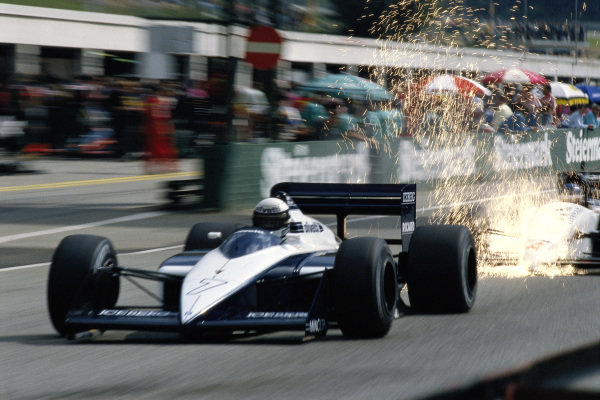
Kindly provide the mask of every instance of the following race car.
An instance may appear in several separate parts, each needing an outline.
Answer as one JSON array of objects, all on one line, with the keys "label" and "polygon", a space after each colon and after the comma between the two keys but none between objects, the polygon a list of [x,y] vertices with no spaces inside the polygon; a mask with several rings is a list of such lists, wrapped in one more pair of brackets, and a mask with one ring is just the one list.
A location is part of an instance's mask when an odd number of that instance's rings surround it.
[{"label": "following race car", "polygon": [[[331,184],[286,182],[274,185],[269,198],[262,200],[254,209],[252,226],[239,226],[230,222],[200,222],[191,228],[182,251],[164,261],[157,270],[136,269],[119,266],[113,245],[108,239],[93,235],[72,235],[64,238],[55,251],[49,273],[47,295],[50,318],[55,329],[66,338],[84,338],[106,330],[178,331],[183,337],[200,338],[206,335],[229,338],[238,333],[257,334],[279,331],[304,331],[304,337],[312,338],[325,335],[329,328],[339,328],[346,338],[377,338],[387,334],[398,310],[405,306],[399,292],[406,284],[411,311],[430,313],[467,313],[474,304],[477,286],[477,258],[472,235],[466,227],[457,225],[432,225],[416,227],[416,184]],[[400,227],[396,238],[346,237],[346,220],[349,215],[400,216]],[[161,290],[156,303],[142,306],[117,304],[121,278],[159,281]],[[337,234],[308,214],[336,215]],[[400,245],[402,250],[394,255],[389,248]]]},{"label": "following race car", "polygon": [[545,265],[570,265],[582,269],[600,268],[600,172],[576,172],[570,171],[558,173],[558,189],[561,200],[548,203],[536,210],[527,222],[524,237],[523,261],[526,266],[533,270],[541,268]]}]

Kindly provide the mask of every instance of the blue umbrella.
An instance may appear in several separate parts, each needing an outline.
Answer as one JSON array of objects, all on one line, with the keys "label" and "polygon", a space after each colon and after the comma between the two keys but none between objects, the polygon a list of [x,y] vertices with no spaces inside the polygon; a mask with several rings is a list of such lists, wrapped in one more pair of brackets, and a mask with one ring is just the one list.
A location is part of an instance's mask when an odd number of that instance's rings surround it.
[{"label": "blue umbrella", "polygon": [[577,85],[576,87],[578,88],[588,95],[588,100],[589,98],[590,103],[600,103],[600,87],[587,85]]},{"label": "blue umbrella", "polygon": [[297,89],[301,94],[305,94],[321,92],[334,97],[345,99],[362,100],[385,101],[393,100],[394,96],[382,86],[367,79],[348,74],[337,74],[329,73],[323,76],[315,78],[307,82]]}]

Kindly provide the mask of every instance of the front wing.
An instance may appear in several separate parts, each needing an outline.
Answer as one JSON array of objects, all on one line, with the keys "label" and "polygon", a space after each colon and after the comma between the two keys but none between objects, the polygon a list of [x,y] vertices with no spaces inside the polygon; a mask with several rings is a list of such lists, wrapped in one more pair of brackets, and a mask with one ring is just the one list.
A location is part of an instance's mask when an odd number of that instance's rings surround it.
[{"label": "front wing", "polygon": [[[94,309],[89,306],[94,301],[76,302],[79,306],[73,307],[67,315],[66,324],[72,332],[82,332],[96,330],[131,330],[180,332],[192,335],[212,332],[221,333],[237,331],[269,332],[274,331],[304,331],[306,336],[317,336],[325,334],[328,328],[336,323],[332,319],[331,310],[329,273],[333,265],[334,254],[317,254],[291,258],[276,265],[259,276],[250,284],[231,294],[206,313],[183,325],[180,311],[151,306],[126,306],[103,309]],[[136,277],[157,280],[157,272],[144,276],[146,271],[125,269],[128,275],[133,273]],[[320,271],[309,274],[300,274],[301,267],[323,267]]]}]

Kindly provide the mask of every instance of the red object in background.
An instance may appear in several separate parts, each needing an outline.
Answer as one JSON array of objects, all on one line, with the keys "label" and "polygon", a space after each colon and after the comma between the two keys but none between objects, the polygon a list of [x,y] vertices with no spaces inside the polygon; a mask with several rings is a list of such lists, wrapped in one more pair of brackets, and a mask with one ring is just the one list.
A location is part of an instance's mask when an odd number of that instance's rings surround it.
[{"label": "red object in background", "polygon": [[277,30],[271,27],[262,25],[252,27],[247,38],[247,43],[245,59],[248,63],[252,64],[255,69],[264,70],[274,69],[277,65],[281,52],[281,46],[283,41]]},{"label": "red object in background", "polygon": [[495,71],[494,71],[486,75],[481,81],[484,85],[495,83],[502,83],[504,84],[509,83],[532,84],[542,84],[547,83],[547,79],[539,74],[522,68],[514,67]]},{"label": "red object in background", "polygon": [[414,86],[416,89],[423,90],[427,93],[432,94],[442,94],[446,93],[453,94],[459,94],[471,96],[476,95],[491,95],[491,91],[479,83],[468,78],[455,75],[445,74],[443,75],[430,76],[421,80]]},{"label": "red object in background", "polygon": [[176,160],[178,156],[174,141],[174,127],[171,115],[170,105],[166,99],[161,96],[151,95],[146,99],[144,132],[146,156],[146,166],[147,172],[152,173],[172,171],[177,169]]}]

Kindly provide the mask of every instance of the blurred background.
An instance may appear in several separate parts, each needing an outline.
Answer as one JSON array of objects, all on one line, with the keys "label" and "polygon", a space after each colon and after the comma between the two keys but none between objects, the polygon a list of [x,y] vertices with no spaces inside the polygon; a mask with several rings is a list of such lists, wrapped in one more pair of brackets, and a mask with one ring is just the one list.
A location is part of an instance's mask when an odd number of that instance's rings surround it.
[{"label": "blurred background", "polygon": [[[156,157],[195,156],[200,146],[213,143],[314,140],[412,135],[411,126],[424,124],[424,111],[416,117],[409,115],[410,87],[424,77],[448,73],[481,81],[487,73],[516,65],[539,73],[550,80],[586,86],[588,99],[600,79],[600,3],[583,1],[487,0],[370,1],[354,0],[341,3],[327,0],[205,0],[120,0],[26,0],[0,2],[3,28],[0,34],[0,143],[6,151],[29,154],[53,154],[139,158],[156,151]],[[257,67],[248,57],[248,35],[254,25],[274,27],[279,36],[273,66]],[[478,121],[466,120],[463,130],[479,126]],[[359,83],[348,81],[348,75],[363,78]],[[172,135],[167,141],[154,140],[164,134]]]}]

